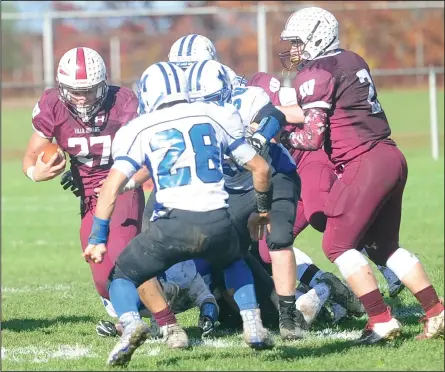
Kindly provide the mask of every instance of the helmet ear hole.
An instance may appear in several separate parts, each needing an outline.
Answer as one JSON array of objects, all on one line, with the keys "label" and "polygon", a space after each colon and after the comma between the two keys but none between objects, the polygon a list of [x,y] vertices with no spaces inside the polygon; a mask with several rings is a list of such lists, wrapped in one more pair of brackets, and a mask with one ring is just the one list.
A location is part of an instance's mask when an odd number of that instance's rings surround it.
[{"label": "helmet ear hole", "polygon": [[322,40],[323,39],[320,39],[318,40],[314,43],[317,48],[320,44],[321,44]]}]

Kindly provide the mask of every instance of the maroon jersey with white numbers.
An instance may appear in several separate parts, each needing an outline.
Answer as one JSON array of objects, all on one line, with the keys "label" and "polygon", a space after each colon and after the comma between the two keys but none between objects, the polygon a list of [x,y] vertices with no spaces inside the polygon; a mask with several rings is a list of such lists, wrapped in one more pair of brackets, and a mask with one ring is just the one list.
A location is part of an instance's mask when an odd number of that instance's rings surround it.
[{"label": "maroon jersey with white numbers", "polygon": [[58,89],[54,88],[46,90],[34,108],[32,122],[34,130],[43,137],[50,139],[55,138],[59,146],[70,155],[72,175],[80,180],[83,186],[83,196],[89,196],[94,195],[93,189],[99,186],[99,181],[105,179],[112,165],[111,145],[117,131],[129,121],[137,116],[138,99],[132,90],[123,87],[109,86],[108,94],[101,108],[90,123],[84,123],[79,119],[72,115],[68,109],[59,99]]},{"label": "maroon jersey with white numbers", "polygon": [[370,69],[362,57],[350,51],[336,50],[335,52],[308,62],[297,75],[294,81],[298,102],[302,109],[317,108],[326,109],[329,119],[329,129],[326,134],[325,149],[334,164],[342,164],[373,148],[380,140],[396,145],[389,137],[391,133],[386,116],[377,98],[377,92],[370,75]]}]

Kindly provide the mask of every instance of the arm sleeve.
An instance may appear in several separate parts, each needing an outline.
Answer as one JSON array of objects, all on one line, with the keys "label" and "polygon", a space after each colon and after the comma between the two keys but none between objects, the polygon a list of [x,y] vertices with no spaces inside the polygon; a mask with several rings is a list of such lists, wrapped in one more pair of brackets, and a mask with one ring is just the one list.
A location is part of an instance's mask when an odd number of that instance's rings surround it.
[{"label": "arm sleeve", "polygon": [[48,103],[46,99],[46,95],[43,95],[41,99],[35,104],[32,114],[32,126],[35,132],[44,138],[52,140],[54,136],[54,119],[51,111],[48,106]]}]

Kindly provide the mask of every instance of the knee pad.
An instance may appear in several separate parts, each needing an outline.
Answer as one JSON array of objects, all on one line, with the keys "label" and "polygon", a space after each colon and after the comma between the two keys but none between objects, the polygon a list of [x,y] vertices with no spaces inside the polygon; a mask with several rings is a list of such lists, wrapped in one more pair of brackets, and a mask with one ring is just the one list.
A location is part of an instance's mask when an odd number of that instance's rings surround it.
[{"label": "knee pad", "polygon": [[402,280],[405,275],[410,272],[417,263],[421,261],[413,254],[403,248],[399,248],[389,257],[386,263],[386,267],[393,271],[396,276],[401,280]]},{"label": "knee pad", "polygon": [[185,289],[189,288],[191,284],[197,275],[197,272],[195,264],[193,260],[188,260],[175,264],[165,271],[167,281],[174,282],[178,284],[181,289]]},{"label": "knee pad", "polygon": [[344,279],[346,279],[361,269],[361,267],[368,265],[368,261],[366,260],[365,256],[358,251],[354,249],[350,249],[345,252],[336,258],[334,262],[336,264]]}]

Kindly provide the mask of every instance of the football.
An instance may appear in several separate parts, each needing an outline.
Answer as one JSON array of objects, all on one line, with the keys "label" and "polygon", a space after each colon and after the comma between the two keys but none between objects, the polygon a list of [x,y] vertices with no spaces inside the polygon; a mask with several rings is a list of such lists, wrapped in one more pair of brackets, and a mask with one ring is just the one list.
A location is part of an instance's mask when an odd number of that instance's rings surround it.
[{"label": "football", "polygon": [[[59,148],[58,144],[54,143],[49,143],[45,145],[40,150],[44,152],[42,159],[43,163],[48,163],[51,158],[53,154],[57,152]],[[54,165],[58,165],[59,164],[63,161],[64,157],[59,153],[60,154],[58,158],[55,162]]]}]

